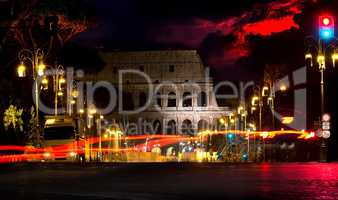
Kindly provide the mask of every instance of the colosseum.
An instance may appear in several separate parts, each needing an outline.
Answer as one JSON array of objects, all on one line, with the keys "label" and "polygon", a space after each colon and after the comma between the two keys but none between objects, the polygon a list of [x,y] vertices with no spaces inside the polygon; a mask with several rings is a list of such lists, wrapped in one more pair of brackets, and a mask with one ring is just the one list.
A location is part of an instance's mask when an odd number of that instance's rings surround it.
[{"label": "colosseum", "polygon": [[[142,134],[146,133],[167,134],[178,134],[193,135],[202,130],[215,128],[220,118],[225,116],[229,116],[233,111],[228,107],[224,107],[218,106],[213,89],[213,81],[209,75],[209,69],[204,66],[196,50],[164,50],[162,51],[145,51],[123,52],[101,52],[100,57],[104,61],[105,65],[103,69],[94,75],[89,76],[91,79],[108,81],[118,88],[118,102],[122,102],[119,107],[121,109],[116,109],[106,118],[113,119],[121,124],[126,129],[129,134]],[[141,110],[137,112],[133,112],[137,109]],[[133,70],[128,72],[122,70]]]}]

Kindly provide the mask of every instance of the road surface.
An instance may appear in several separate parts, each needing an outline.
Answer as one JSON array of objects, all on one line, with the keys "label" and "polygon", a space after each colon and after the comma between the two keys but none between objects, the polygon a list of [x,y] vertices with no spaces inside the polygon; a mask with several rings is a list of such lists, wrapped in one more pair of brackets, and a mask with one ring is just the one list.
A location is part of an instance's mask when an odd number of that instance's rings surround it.
[{"label": "road surface", "polygon": [[114,164],[102,165],[98,167],[93,165],[84,167],[60,163],[58,164],[21,164],[14,166],[0,166],[0,193],[3,199],[75,199],[100,199],[129,200],[194,199],[198,200],[223,199],[320,199],[338,199],[338,163],[311,163],[253,164],[204,164],[200,163],[138,164]]}]

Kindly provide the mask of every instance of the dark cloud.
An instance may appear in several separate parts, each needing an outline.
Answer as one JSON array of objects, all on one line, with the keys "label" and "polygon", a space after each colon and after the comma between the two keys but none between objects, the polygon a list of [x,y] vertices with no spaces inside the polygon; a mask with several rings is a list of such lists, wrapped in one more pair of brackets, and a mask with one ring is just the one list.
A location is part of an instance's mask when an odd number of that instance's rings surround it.
[{"label": "dark cloud", "polygon": [[[221,33],[226,37],[228,35],[235,35],[234,39],[225,44],[220,36],[220,43],[224,44],[223,52],[220,55],[219,51],[214,55],[208,53],[209,57],[206,58],[207,63],[216,67],[233,63],[238,59],[244,56],[248,56],[250,54],[250,50],[248,47],[246,38],[251,35],[257,35],[263,37],[267,37],[273,34],[289,30],[293,28],[299,28],[298,24],[295,23],[294,19],[295,15],[301,13],[302,4],[303,0],[294,0],[286,1],[280,0],[264,4],[256,4],[252,3],[250,7],[243,10],[238,11],[236,15],[224,17],[222,20],[216,20],[205,18],[201,18],[193,16],[190,20],[170,22],[159,27],[152,29],[149,33],[150,37],[154,38],[158,43],[164,43],[169,45],[173,43],[181,43],[190,48],[196,48],[200,47],[203,49],[204,40],[211,34],[216,32]],[[216,56],[218,57],[219,62],[215,62]],[[208,46],[210,49],[210,45],[208,42]],[[217,44],[214,48],[218,48]]]},{"label": "dark cloud", "polygon": [[[307,0],[243,1],[210,1],[188,0],[184,1],[172,0],[157,1],[153,0],[142,1],[130,0],[125,1],[119,0],[113,1],[98,0],[98,23],[97,27],[82,35],[78,40],[83,45],[87,43],[91,46],[102,46],[108,49],[135,50],[154,49],[198,49],[206,65],[218,70],[229,69],[240,72],[244,70],[254,71],[266,62],[273,63],[287,62],[294,63],[295,56],[287,56],[283,50],[296,50],[302,53],[302,49],[284,46],[302,42],[305,35],[315,33],[315,22],[318,14],[324,10],[334,9],[338,5],[332,1]],[[282,60],[274,55],[281,55],[288,58]],[[264,60],[264,56],[270,58]]]}]

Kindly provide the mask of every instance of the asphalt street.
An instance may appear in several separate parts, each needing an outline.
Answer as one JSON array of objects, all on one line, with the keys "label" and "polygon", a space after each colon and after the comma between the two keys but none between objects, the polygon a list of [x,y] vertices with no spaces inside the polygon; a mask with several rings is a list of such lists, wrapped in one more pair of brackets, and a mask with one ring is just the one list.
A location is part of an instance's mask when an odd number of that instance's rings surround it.
[{"label": "asphalt street", "polygon": [[177,199],[304,199],[338,199],[338,163],[314,163],[236,164],[171,163],[145,164],[118,164],[88,165],[83,167],[73,164],[56,163],[41,164],[23,164],[0,166],[0,190],[2,199],[108,199],[128,200]]}]

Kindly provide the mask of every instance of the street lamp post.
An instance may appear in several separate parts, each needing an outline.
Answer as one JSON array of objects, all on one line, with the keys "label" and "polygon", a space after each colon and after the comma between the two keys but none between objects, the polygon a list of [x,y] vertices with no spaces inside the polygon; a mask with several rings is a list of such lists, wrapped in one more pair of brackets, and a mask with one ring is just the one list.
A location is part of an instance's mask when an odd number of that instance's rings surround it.
[{"label": "street lamp post", "polygon": [[44,56],[43,50],[38,48],[37,49],[31,50],[27,49],[23,49],[19,52],[18,56],[20,63],[20,64],[17,69],[17,72],[19,77],[25,77],[26,75],[26,69],[25,62],[30,62],[30,64],[32,68],[32,77],[34,82],[35,104],[35,132],[37,139],[37,143],[40,144],[40,140],[39,119],[39,87],[38,80],[39,82],[39,77],[43,76],[45,68],[45,66],[43,62]]},{"label": "street lamp post", "polygon": [[[62,90],[62,84],[63,86],[66,82],[64,75],[65,71],[63,66],[61,65],[56,65],[55,67],[51,66],[47,66],[47,70],[48,68],[51,72],[50,74],[47,72],[46,71],[46,76],[52,74],[53,82],[54,100],[54,113],[56,117],[58,114],[58,98],[63,96],[64,94]],[[44,77],[43,81],[42,79],[42,84],[46,86],[47,84],[48,86],[48,80]]]},{"label": "street lamp post", "polygon": [[[335,67],[335,63],[338,58],[338,54],[336,53],[337,45],[336,47],[337,40],[334,36],[334,23],[333,16],[319,16],[319,36],[318,41],[312,37],[307,37],[305,41],[305,45],[307,46],[307,51],[305,56],[305,60],[310,62],[310,66],[313,67],[313,60],[315,60],[319,70],[320,74],[321,108],[320,106],[321,114],[320,118],[324,115],[325,111],[325,86],[324,75],[326,67],[326,62],[328,54],[331,54],[332,66]],[[327,149],[326,140],[322,136],[322,141],[320,151],[320,161],[327,162]],[[314,59],[314,55],[317,55],[316,59]],[[323,122],[321,119],[321,125]]]},{"label": "street lamp post", "polygon": [[55,99],[55,115],[59,114],[58,113],[58,97],[62,97],[63,95],[62,89],[61,87],[64,83],[65,85],[64,70],[63,66],[59,65],[57,66],[56,66],[54,70],[55,70],[55,74],[53,76],[54,87],[53,87],[55,95],[54,97]]},{"label": "street lamp post", "polygon": [[[247,112],[246,108],[245,103],[241,103],[239,107],[237,109],[237,113],[239,117],[240,121],[239,119],[240,129],[238,130],[247,131]],[[247,144],[247,159],[251,158],[250,157],[250,136],[248,133],[247,137],[248,135]]]},{"label": "street lamp post", "polygon": [[[262,111],[264,104],[264,98],[267,97],[267,105],[268,103],[271,107],[272,117],[273,119],[273,108],[274,110],[273,104],[274,96],[272,87],[270,84],[269,86],[263,85],[262,87],[258,86],[255,87],[256,93],[257,94],[258,92],[258,95],[253,96],[251,102],[251,106],[255,109],[251,109],[252,112],[256,110],[256,106],[260,107],[259,108],[259,131],[262,131]],[[263,137],[263,156],[265,162],[265,141]],[[274,119],[272,124],[273,130],[274,128]],[[256,154],[255,157],[256,159]]]}]

